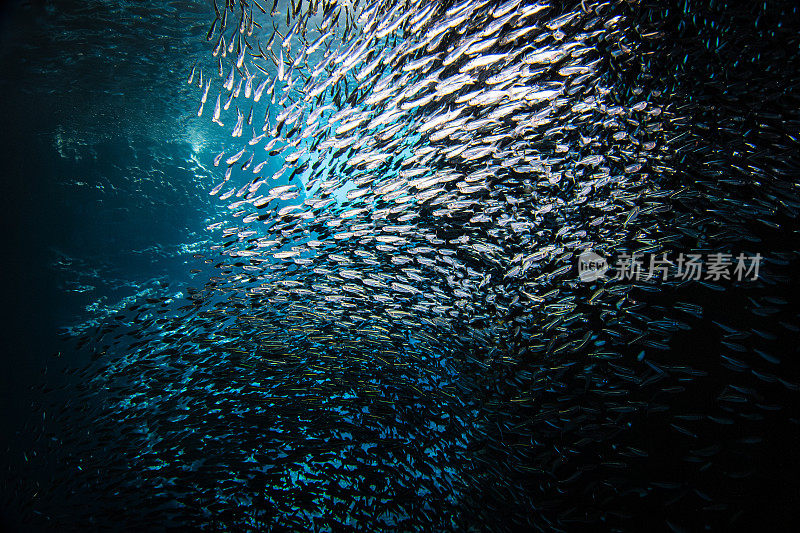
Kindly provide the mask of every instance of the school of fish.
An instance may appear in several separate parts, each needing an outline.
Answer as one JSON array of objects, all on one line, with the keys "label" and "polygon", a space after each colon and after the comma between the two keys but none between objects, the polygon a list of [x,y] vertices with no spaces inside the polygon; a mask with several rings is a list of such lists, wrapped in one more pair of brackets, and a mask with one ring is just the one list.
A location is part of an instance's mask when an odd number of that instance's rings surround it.
[{"label": "school of fish", "polygon": [[[798,284],[800,115],[798,55],[774,52],[777,40],[797,46],[797,8],[765,6],[737,10],[711,2],[470,0],[456,1],[215,0],[204,55],[179,79],[197,95],[196,120],[211,121],[230,141],[214,159],[216,182],[207,189],[229,212],[209,227],[214,244],[196,257],[215,271],[200,286],[135,302],[77,341],[95,360],[85,368],[69,370],[66,402],[42,408],[41,447],[25,461],[65,472],[25,489],[36,494],[24,511],[42,527],[64,529],[292,531],[424,531],[727,530],[764,523],[761,497],[789,504],[797,489],[798,414],[800,311],[791,304]],[[622,253],[759,253],[765,258],[757,280],[601,279],[585,283],[577,276],[577,258],[587,250],[611,259]]]}]

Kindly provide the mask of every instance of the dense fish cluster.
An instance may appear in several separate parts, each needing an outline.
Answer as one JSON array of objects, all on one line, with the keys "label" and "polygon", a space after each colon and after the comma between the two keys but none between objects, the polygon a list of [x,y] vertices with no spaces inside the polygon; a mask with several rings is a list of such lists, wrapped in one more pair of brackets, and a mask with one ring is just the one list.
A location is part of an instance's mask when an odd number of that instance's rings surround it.
[{"label": "dense fish cluster", "polygon": [[[208,51],[181,81],[196,90],[198,120],[211,121],[230,141],[214,160],[217,178],[208,191],[228,208],[210,227],[216,243],[196,258],[214,269],[203,286],[136,302],[78,341],[96,359],[60,389],[70,399],[55,408],[43,406],[40,450],[25,461],[44,478],[18,490],[38,493],[24,511],[45,526],[316,531],[363,530],[444,531],[700,530],[782,523],[797,497],[798,389],[797,345],[800,323],[794,297],[798,280],[798,63],[797,7],[759,5],[741,8],[688,0],[667,5],[611,1],[295,1],[216,0],[207,35]],[[758,279],[681,280],[673,264],[662,278],[579,280],[577,257],[588,250],[612,260],[621,254],[725,253],[764,256]],[[47,474],[55,457],[68,476]]]}]

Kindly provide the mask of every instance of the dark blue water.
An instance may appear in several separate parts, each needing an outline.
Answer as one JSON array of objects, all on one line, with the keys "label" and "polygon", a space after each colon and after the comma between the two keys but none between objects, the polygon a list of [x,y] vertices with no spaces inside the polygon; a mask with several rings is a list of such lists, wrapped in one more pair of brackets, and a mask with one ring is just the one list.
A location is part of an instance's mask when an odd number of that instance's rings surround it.
[{"label": "dark blue water", "polygon": [[40,384],[45,371],[58,373],[59,365],[85,364],[84,359],[64,344],[63,333],[96,326],[122,305],[188,282],[197,244],[207,239],[204,228],[216,214],[206,192],[211,179],[195,161],[207,160],[209,140],[187,128],[190,113],[182,101],[184,73],[190,65],[187,55],[199,42],[191,38],[193,25],[204,22],[205,6],[176,5],[171,11],[163,2],[124,4],[101,2],[4,2],[0,8],[1,92],[4,102],[0,148],[3,170],[2,220],[5,231],[3,261],[3,370],[0,374],[0,395],[3,429],[1,438],[4,458],[9,446],[17,452],[28,444],[22,426],[31,423],[32,386]]},{"label": "dark blue water", "polygon": [[[238,149],[228,134],[197,118],[198,91],[184,82],[193,65],[209,56],[205,35],[215,10],[207,1],[39,1],[0,3],[0,194],[3,310],[0,361],[0,529],[19,531],[98,528],[126,516],[121,528],[228,530],[246,524],[253,530],[284,530],[304,508],[348,516],[347,507],[312,503],[310,456],[316,453],[342,468],[331,480],[348,476],[347,461],[368,466],[363,484],[322,480],[325,490],[379,513],[371,479],[412,473],[403,491],[386,497],[417,512],[401,527],[401,511],[383,521],[330,520],[341,528],[424,531],[434,522],[441,530],[514,531],[530,523],[574,530],[789,530],[800,502],[797,405],[800,275],[797,199],[798,94],[797,43],[779,16],[784,6],[764,6],[766,15],[753,24],[746,9],[731,6],[721,49],[712,14],[717,4],[678,2],[668,11],[653,5],[641,12],[670,30],[652,54],[676,74],[674,108],[692,105],[698,125],[677,125],[696,136],[674,156],[674,183],[698,194],[674,201],[675,216],[700,220],[680,245],[712,247],[718,242],[771,256],[764,284],[723,288],[689,285],[624,293],[616,308],[631,309],[649,327],[687,301],[703,308],[703,313],[680,315],[684,326],[670,331],[668,349],[643,350],[633,343],[606,344],[608,360],[586,358],[582,351],[548,359],[529,357],[491,367],[475,361],[517,345],[503,336],[483,352],[464,349],[458,340],[487,325],[480,321],[462,324],[457,336],[442,335],[419,360],[466,360],[437,401],[384,405],[362,427],[355,423],[369,397],[348,389],[337,412],[305,407],[303,361],[288,375],[255,369],[254,362],[303,335],[280,321],[264,326],[237,323],[239,304],[256,314],[266,303],[234,301],[246,291],[213,280],[221,256],[212,249],[227,240],[206,228],[229,217],[230,210],[209,193],[223,172],[211,164],[216,153]],[[59,464],[75,441],[87,445],[68,423],[54,430],[65,452],[56,459],[28,455],[48,448],[38,428],[58,416],[41,406],[63,406],[82,385],[71,370],[129,354],[141,356],[142,373],[107,377],[112,388],[90,395],[89,413],[108,399],[133,399],[140,388],[155,395],[175,385],[174,410],[130,414],[117,432],[103,411],[104,432],[91,440],[87,479],[68,485],[72,465]],[[435,426],[424,444],[463,436],[466,445],[452,446],[470,467],[421,446],[414,429],[425,428],[424,411],[469,410],[474,426],[463,430]],[[761,175],[744,169],[749,162],[771,177],[765,198],[781,190],[787,200],[766,226],[737,211],[737,202],[762,195]],[[731,23],[786,47],[786,51],[739,61],[728,48],[745,47],[730,33]],[[588,304],[592,290],[575,290],[584,319],[569,326],[599,340],[615,317]],[[745,371],[720,366],[721,324],[750,337],[741,358],[754,365]],[[395,462],[372,461],[370,451],[378,426],[400,434],[410,452]],[[218,292],[206,297],[201,331],[181,332],[179,306],[204,285]],[[755,180],[715,205],[717,191],[705,189],[710,173],[723,180],[733,168]],[[361,337],[336,334],[335,358],[373,354]],[[412,370],[358,374],[358,382],[404,387]],[[373,353],[413,354],[423,345],[407,330]],[[115,327],[143,308],[163,309],[174,322]],[[140,427],[148,424],[178,436],[182,424],[197,424],[194,432],[179,443],[159,441]],[[443,477],[462,492],[420,498],[417,486]],[[673,365],[663,385],[605,386],[639,374],[650,377]],[[271,379],[284,384],[282,404],[257,396]],[[746,84],[753,72],[770,91],[764,106]],[[268,435],[271,454],[263,469],[249,470]],[[784,302],[775,315],[753,315],[765,298]],[[758,147],[745,162],[735,153],[743,139]],[[248,499],[236,500],[224,490],[246,483]],[[427,517],[452,514],[463,506],[465,519],[436,521]],[[220,407],[220,425],[208,427],[209,407]],[[734,228],[748,239],[719,238],[722,228]],[[286,475],[269,477],[269,468],[286,459]],[[150,340],[157,347],[143,356],[134,344]],[[307,351],[291,357],[332,355],[300,343]],[[345,454],[336,439],[360,442]],[[280,444],[306,441],[303,453]],[[125,443],[150,444],[149,455]],[[190,381],[179,372],[197,364]],[[719,399],[722,390],[731,392],[729,405]],[[594,501],[598,485],[608,499]],[[536,401],[516,403],[535,391]],[[634,74],[618,83],[639,83]],[[142,503],[141,516],[129,507]]]}]

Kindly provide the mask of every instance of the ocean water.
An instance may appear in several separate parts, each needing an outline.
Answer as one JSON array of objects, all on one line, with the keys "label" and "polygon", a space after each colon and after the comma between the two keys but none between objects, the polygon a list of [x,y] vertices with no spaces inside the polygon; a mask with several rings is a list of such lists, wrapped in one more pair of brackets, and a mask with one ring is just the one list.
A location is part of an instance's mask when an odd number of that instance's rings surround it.
[{"label": "ocean water", "polygon": [[[800,12],[791,2],[604,2],[278,3],[161,1],[8,1],[0,6],[0,66],[4,301],[0,449],[0,529],[12,531],[130,530],[333,531],[613,531],[790,530],[800,498],[797,473],[800,314],[798,310]],[[700,279],[686,277],[684,258],[700,257]],[[625,253],[642,257],[642,271],[625,273]],[[649,277],[650,259],[670,258],[669,267]],[[725,277],[710,272],[715,257],[724,267]]]}]

